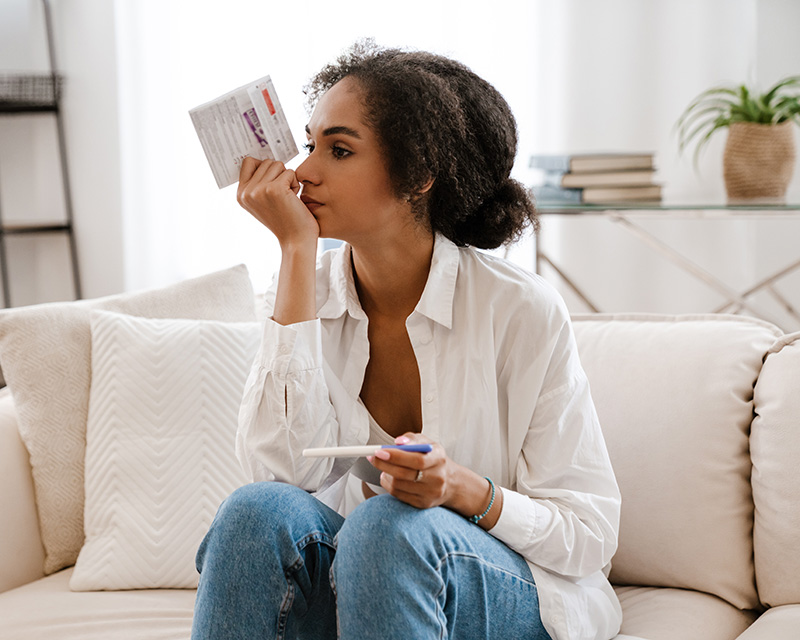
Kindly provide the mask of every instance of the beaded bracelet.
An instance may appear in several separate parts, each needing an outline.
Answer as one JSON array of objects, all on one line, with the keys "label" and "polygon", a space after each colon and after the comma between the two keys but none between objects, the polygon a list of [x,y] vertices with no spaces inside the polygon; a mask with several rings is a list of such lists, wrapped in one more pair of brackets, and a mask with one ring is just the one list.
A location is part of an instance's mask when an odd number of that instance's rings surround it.
[{"label": "beaded bracelet", "polygon": [[493,482],[488,476],[484,478],[490,483],[491,489],[491,496],[489,504],[486,509],[482,514],[478,515],[474,515],[468,519],[472,523],[476,524],[488,514],[492,507],[494,502],[495,496],[495,486]]}]

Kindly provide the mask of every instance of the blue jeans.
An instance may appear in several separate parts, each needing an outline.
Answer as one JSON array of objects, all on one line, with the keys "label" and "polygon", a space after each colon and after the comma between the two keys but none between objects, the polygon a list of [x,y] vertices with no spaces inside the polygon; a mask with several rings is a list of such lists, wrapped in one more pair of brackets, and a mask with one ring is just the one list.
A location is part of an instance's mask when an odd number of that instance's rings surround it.
[{"label": "blue jeans", "polygon": [[287,484],[264,482],[242,486],[223,502],[196,556],[200,576],[192,633],[192,639],[237,640],[273,639],[418,640],[449,638],[464,640],[510,639],[550,640],[540,621],[537,590],[529,569],[522,557],[466,519],[445,508],[419,510],[388,495],[375,496],[358,506],[346,520],[305,491]]}]

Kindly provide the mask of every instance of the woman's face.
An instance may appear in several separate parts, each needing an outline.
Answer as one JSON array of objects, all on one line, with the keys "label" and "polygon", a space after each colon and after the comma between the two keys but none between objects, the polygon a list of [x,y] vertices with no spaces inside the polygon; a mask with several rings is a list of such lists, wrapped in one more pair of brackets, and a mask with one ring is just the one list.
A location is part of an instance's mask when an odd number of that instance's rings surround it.
[{"label": "woman's face", "polygon": [[306,128],[309,156],[295,171],[302,188],[301,198],[318,222],[321,236],[337,238],[355,244],[365,240],[374,241],[382,234],[391,234],[401,225],[407,225],[413,216],[409,202],[396,197],[392,188],[383,153],[375,133],[365,122],[361,89],[354,79],[346,77],[329,89],[320,99]]}]

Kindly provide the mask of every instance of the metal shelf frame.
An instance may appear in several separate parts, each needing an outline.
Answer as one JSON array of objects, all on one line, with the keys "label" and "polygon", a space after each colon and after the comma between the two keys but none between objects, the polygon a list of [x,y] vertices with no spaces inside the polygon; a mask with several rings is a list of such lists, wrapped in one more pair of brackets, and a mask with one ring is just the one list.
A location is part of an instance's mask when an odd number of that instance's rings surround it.
[{"label": "metal shelf frame", "polygon": [[[68,240],[74,293],[76,299],[82,298],[82,292],[77,249],[74,232],[72,199],[64,124],[61,107],[61,78],[58,74],[54,42],[50,0],[41,0],[43,8],[49,64],[49,73],[45,77],[52,85],[52,99],[34,100],[27,96],[23,96],[19,99],[0,97],[0,116],[29,115],[47,115],[55,117],[65,212],[65,218],[63,222],[5,225],[3,221],[2,203],[0,200],[0,278],[3,290],[3,304],[7,308],[12,306],[6,240],[8,235],[64,234]],[[32,76],[33,80],[43,80]]]}]

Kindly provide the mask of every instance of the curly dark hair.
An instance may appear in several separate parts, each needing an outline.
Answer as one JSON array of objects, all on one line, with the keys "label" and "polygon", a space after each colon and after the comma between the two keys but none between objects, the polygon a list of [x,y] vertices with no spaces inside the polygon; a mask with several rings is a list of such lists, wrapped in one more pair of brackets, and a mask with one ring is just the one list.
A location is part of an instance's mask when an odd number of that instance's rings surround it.
[{"label": "curly dark hair", "polygon": [[[374,129],[382,146],[396,196],[412,201],[414,211],[419,220],[459,245],[490,249],[518,240],[528,223],[538,230],[536,211],[529,192],[510,176],[517,150],[516,122],[507,103],[496,89],[461,63],[434,53],[377,47],[370,39],[355,44],[311,79],[305,90],[309,110],[323,94],[344,77],[353,77],[361,86],[368,125]],[[432,178],[434,182],[428,191],[421,193]]]}]

